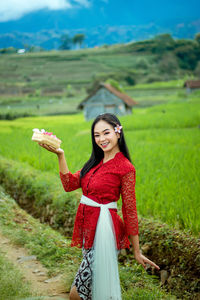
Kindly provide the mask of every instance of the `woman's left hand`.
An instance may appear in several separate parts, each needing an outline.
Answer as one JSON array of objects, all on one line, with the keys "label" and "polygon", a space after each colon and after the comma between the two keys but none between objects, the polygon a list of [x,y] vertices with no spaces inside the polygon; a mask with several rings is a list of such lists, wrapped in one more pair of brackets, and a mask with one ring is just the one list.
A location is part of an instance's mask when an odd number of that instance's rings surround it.
[{"label": "woman's left hand", "polygon": [[138,263],[143,264],[141,265],[145,268],[143,269],[146,269],[146,263],[153,266],[154,267],[158,270],[161,268],[153,262],[147,258],[142,254],[140,253],[136,253],[138,254],[134,254],[135,258]]}]

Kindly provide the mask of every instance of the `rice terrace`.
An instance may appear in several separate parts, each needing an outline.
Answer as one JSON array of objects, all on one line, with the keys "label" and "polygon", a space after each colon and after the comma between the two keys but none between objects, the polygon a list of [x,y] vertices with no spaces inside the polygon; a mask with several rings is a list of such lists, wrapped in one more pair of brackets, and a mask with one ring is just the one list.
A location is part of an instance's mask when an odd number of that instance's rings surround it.
[{"label": "rice terrace", "polygon": [[[200,88],[189,92],[183,84],[190,80],[198,80],[200,67],[199,55],[195,68],[183,66],[184,61],[177,54],[181,44],[186,46],[187,40],[177,40],[173,50],[166,49],[162,54],[155,50],[156,41],[146,41],[88,49],[61,51],[44,51],[20,55],[16,53],[0,55],[0,184],[0,233],[6,240],[0,244],[0,300],[17,299],[67,299],[71,284],[81,259],[81,250],[70,247],[74,219],[81,193],[81,189],[68,193],[64,192],[59,176],[58,162],[56,155],[49,153],[31,141],[32,129],[37,128],[52,132],[62,140],[61,148],[65,151],[65,156],[70,170],[73,174],[90,158],[91,144],[90,131],[92,120],[85,121],[84,112],[76,109],[80,102],[85,99],[98,82],[107,82],[124,92],[137,102],[130,115],[118,116],[124,127],[125,135],[133,163],[136,169],[136,189],[137,209],[139,217],[139,235],[142,252],[151,259],[155,259],[161,267],[161,271],[144,270],[134,260],[130,250],[122,251],[119,257],[119,267],[123,299],[200,299],[200,293],[200,198]],[[43,290],[32,284],[20,269],[20,264],[12,262],[7,255],[6,246],[26,249],[28,255],[35,256],[47,271],[48,278],[53,278],[59,287],[57,291]],[[197,41],[188,41],[191,48]],[[119,211],[122,204],[120,199],[118,203]]]}]

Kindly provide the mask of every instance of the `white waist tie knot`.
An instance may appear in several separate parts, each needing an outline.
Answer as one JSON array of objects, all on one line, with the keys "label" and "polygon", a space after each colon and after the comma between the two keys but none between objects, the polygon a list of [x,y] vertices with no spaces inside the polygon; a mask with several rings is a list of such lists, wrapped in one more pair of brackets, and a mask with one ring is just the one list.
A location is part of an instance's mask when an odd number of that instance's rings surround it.
[{"label": "white waist tie knot", "polygon": [[114,228],[111,215],[110,214],[109,208],[113,209],[117,209],[117,203],[113,202],[106,204],[100,204],[87,197],[82,195],[80,203],[95,207],[100,207],[100,212],[97,224],[93,247],[94,247],[94,259],[92,281],[92,300],[121,300],[121,292],[119,276],[118,267],[118,258],[116,242]]}]

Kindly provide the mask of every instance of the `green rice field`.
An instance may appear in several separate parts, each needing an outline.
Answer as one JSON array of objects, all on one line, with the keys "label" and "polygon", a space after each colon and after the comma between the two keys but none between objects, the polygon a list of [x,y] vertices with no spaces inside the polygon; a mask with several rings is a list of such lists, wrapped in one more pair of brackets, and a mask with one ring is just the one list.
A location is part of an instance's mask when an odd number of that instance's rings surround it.
[{"label": "green rice field", "polygon": [[[200,206],[199,202],[200,188],[199,180],[200,176],[200,97],[198,96],[185,98],[181,101],[177,99],[169,102],[148,107],[139,107],[133,110],[133,115],[120,117],[131,154],[132,161],[136,169],[136,191],[137,207],[139,215],[160,220],[178,228],[190,230],[192,234],[198,235],[200,228]],[[22,118],[11,121],[0,121],[0,155],[29,164],[38,170],[51,172],[59,176],[58,161],[56,155],[47,151],[31,141],[32,128],[44,129],[52,132],[62,140],[61,148],[65,150],[65,155],[70,171],[74,172],[82,167],[85,161],[89,159],[91,151],[91,141],[90,132],[91,122],[86,122],[82,114],[71,115],[49,116]]]}]

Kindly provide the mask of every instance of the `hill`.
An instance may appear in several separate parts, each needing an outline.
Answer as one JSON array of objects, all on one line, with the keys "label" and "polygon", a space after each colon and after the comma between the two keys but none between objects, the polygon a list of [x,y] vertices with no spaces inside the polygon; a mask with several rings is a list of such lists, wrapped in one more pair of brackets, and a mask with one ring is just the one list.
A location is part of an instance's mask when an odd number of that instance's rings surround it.
[{"label": "hill", "polygon": [[[57,1],[57,7],[50,6],[47,1],[41,1],[41,3],[29,3],[25,5],[22,2],[20,7],[14,8],[14,5],[8,0],[6,4],[0,10],[0,40],[1,48],[10,47],[24,48],[24,44],[28,44],[31,46],[40,46],[47,50],[53,49],[57,49],[60,42],[60,36],[64,33],[68,33],[70,37],[77,33],[84,33],[86,37],[84,47],[102,46],[104,44],[110,45],[120,43],[125,43],[133,41],[140,41],[145,39],[149,39],[156,35],[168,32],[176,39],[178,38],[193,39],[196,33],[200,31],[199,11],[200,7],[199,2],[195,0],[181,2],[181,7],[179,1],[167,1],[163,7],[162,3],[157,0],[151,2],[144,0],[142,2],[117,0],[99,0],[95,1],[87,0],[81,0]],[[67,9],[63,6],[64,2],[69,4]]]},{"label": "hill", "polygon": [[[81,27],[73,29],[66,26],[65,28],[61,29],[54,27],[47,29],[41,26],[43,29],[39,28],[37,32],[33,32],[29,27],[29,23],[24,25],[23,28],[26,28],[26,31],[19,26],[16,25],[15,29],[11,32],[12,26],[8,24],[6,33],[4,31],[0,22],[0,42],[1,48],[12,47],[19,48],[23,48],[27,45],[32,46],[38,46],[47,50],[58,49],[61,43],[60,39],[63,34],[68,34],[71,38],[76,34],[81,33],[85,35],[85,40],[81,48],[93,47],[96,46],[109,45],[121,43],[127,43],[133,41],[141,41],[145,39],[149,39],[156,35],[168,32],[175,38],[179,39],[183,38],[188,39],[193,39],[195,35],[200,31],[200,25],[198,20],[195,21],[187,21],[183,23],[174,23],[168,22],[165,24],[159,24],[152,22],[147,24],[137,25],[101,25],[90,28],[81,28]],[[45,20],[45,17],[41,17],[41,20]]]},{"label": "hill", "polygon": [[[13,53],[8,55],[9,49],[3,49],[5,50],[0,57],[0,92],[1,118],[13,118],[13,115],[38,114],[54,114],[59,113],[59,107],[62,107],[62,112],[68,113],[77,112],[77,104],[87,95],[87,90],[94,82],[112,79],[118,81],[131,96],[138,98],[141,96],[132,92],[139,84],[175,80],[175,82],[167,84],[167,89],[181,88],[185,79],[190,78],[194,78],[200,76],[200,45],[198,35],[195,40],[174,40],[169,34],[157,35],[154,39],[122,45],[105,46],[93,49],[88,49],[61,51],[53,51],[32,53],[18,54]],[[167,93],[162,90],[162,94],[156,96],[150,97],[153,101],[157,100],[162,101]],[[151,93],[147,95],[143,93],[143,102],[148,99]],[[181,77],[181,83],[178,82]]]}]

